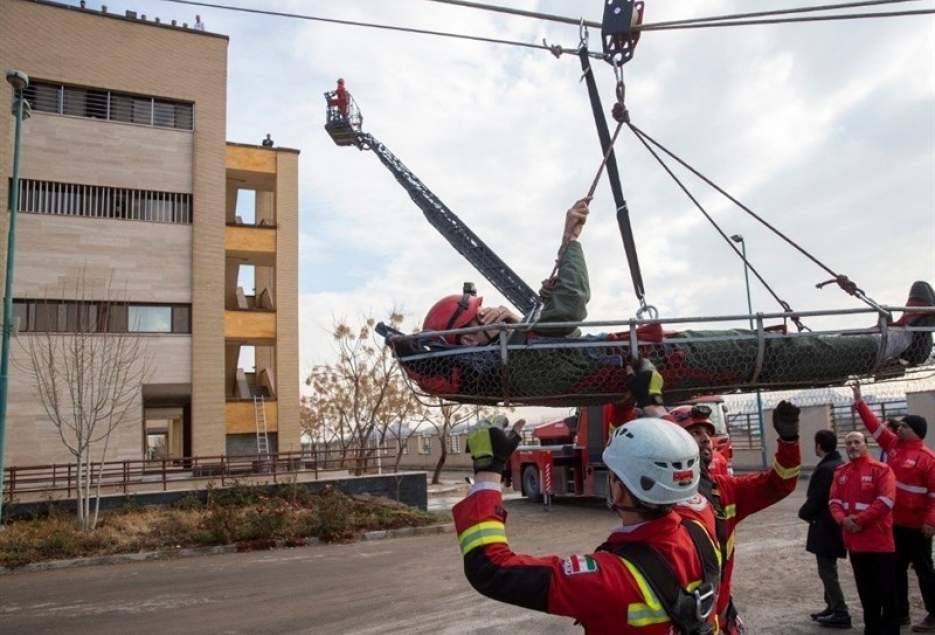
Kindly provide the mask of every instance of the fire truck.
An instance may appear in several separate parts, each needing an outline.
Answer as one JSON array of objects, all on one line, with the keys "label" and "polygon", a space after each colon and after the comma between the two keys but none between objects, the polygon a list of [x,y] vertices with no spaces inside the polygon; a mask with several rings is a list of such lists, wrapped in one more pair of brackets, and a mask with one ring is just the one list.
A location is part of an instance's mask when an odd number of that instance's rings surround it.
[{"label": "fire truck", "polygon": [[[542,500],[548,505],[553,497],[580,497],[607,498],[608,472],[602,461],[602,453],[606,445],[612,409],[608,406],[581,407],[575,415],[536,427],[532,434],[538,445],[521,445],[512,455],[509,472],[513,489],[533,501]],[[710,418],[718,434],[712,439],[714,446],[731,464],[732,448],[727,430],[724,401],[721,396],[703,396],[684,402],[690,405],[703,404],[711,408]]]}]

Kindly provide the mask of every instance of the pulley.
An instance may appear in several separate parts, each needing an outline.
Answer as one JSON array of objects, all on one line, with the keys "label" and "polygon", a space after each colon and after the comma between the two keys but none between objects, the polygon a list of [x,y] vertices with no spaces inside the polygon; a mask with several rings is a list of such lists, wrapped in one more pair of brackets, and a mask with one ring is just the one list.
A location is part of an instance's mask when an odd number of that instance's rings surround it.
[{"label": "pulley", "polygon": [[639,30],[633,28],[642,24],[644,5],[644,1],[624,0],[606,0],[602,24],[602,36],[603,50],[606,60],[615,67],[619,67],[631,59],[640,36]]}]

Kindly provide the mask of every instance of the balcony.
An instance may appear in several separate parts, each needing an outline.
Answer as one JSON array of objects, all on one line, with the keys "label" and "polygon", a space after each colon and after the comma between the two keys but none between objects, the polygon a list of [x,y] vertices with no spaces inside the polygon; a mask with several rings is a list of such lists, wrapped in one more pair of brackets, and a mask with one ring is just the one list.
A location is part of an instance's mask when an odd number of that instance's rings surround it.
[{"label": "balcony", "polygon": [[225,247],[228,257],[235,257],[252,261],[258,265],[274,265],[276,251],[277,233],[276,227],[241,225],[228,225],[225,229]]},{"label": "balcony", "polygon": [[276,312],[267,310],[225,310],[225,327],[224,334],[226,339],[242,342],[259,343],[275,341],[276,335]]},{"label": "balcony", "polygon": [[[225,405],[225,426],[227,434],[255,434],[257,429],[255,405],[252,401],[228,401]],[[278,432],[278,403],[274,400],[264,400],[267,433]]]}]

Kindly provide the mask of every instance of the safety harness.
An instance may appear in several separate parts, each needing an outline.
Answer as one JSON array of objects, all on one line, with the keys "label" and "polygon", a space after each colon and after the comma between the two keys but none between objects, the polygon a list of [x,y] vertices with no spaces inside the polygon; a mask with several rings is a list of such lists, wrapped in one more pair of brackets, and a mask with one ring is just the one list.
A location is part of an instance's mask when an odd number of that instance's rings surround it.
[{"label": "safety harness", "polygon": [[659,552],[645,543],[602,544],[598,551],[607,551],[625,559],[638,569],[645,579],[673,624],[681,635],[708,635],[716,632],[707,620],[716,607],[717,590],[720,583],[721,567],[717,552],[707,533],[701,525],[694,521],[683,519],[681,526],[687,529],[702,565],[703,573],[701,584],[691,592],[682,588],[673,568]]}]

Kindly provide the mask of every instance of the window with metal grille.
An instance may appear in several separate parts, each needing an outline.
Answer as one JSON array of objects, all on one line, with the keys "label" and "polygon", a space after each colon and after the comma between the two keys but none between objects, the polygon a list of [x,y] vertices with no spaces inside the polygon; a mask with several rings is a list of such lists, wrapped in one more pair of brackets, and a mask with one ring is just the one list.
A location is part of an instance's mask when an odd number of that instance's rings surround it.
[{"label": "window with metal grille", "polygon": [[192,197],[190,193],[167,192],[36,180],[32,179],[20,179],[18,211],[32,213],[180,224],[190,224],[192,220]]},{"label": "window with metal grille", "polygon": [[24,95],[35,111],[106,120],[184,130],[193,130],[194,116],[192,103],[150,96],[135,95],[110,91],[105,89],[74,86],[42,81],[32,81],[24,91]]}]

